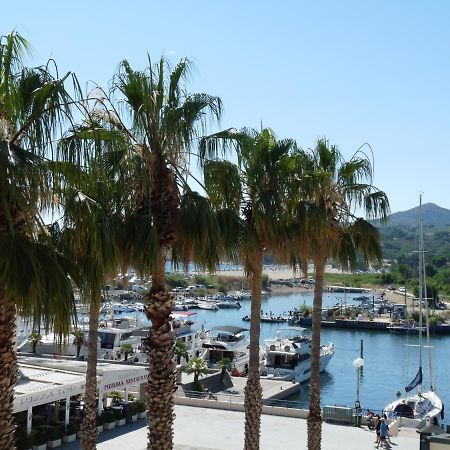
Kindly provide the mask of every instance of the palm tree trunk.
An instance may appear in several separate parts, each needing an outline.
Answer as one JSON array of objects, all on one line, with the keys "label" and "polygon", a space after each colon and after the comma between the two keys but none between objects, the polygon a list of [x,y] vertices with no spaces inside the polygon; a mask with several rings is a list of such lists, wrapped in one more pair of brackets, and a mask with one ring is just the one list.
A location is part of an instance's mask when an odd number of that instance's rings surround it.
[{"label": "palm tree trunk", "polygon": [[0,450],[9,450],[14,448],[14,444],[13,440],[15,427],[14,423],[13,410],[14,388],[16,381],[17,360],[15,348],[16,330],[16,310],[13,302],[7,301],[4,297],[0,295],[0,396]]},{"label": "palm tree trunk", "polygon": [[175,334],[171,331],[170,320],[170,315],[174,305],[174,296],[165,289],[165,247],[160,245],[159,252],[158,265],[152,275],[152,289],[148,295],[145,310],[146,316],[153,323],[145,342],[146,351],[149,357],[149,366],[147,400],[147,404],[149,412],[148,439],[147,450],[173,450],[173,428],[174,416],[173,407],[174,401],[173,397],[176,390],[176,366],[174,359]]},{"label": "palm tree trunk", "polygon": [[250,351],[249,368],[247,382],[245,389],[245,398],[244,402],[245,416],[245,437],[244,450],[258,450],[260,445],[260,423],[262,408],[262,389],[260,383],[260,348],[259,344],[260,336],[260,322],[261,300],[262,278],[262,270],[263,254],[262,250],[258,249],[253,256],[251,264],[252,268],[252,276],[251,280],[252,290],[250,331]]},{"label": "palm tree trunk", "polygon": [[312,317],[312,337],[311,360],[310,402],[307,421],[308,435],[308,450],[321,450],[322,419],[321,415],[320,396],[320,351],[322,299],[323,295],[324,279],[325,258],[322,253],[314,257],[315,274],[314,299]]},{"label": "palm tree trunk", "polygon": [[[89,326],[88,349],[85,396],[84,417],[81,430],[81,446],[82,450],[96,450],[97,426],[96,422],[97,412],[97,404],[96,400],[97,396],[97,353],[98,331],[98,320],[101,290],[91,286],[91,294],[89,314]],[[98,401],[102,401],[99,397]]]},{"label": "palm tree trunk", "polygon": [[301,271],[303,272],[303,276],[306,280],[308,277],[308,259],[305,257],[301,257],[300,262]]}]

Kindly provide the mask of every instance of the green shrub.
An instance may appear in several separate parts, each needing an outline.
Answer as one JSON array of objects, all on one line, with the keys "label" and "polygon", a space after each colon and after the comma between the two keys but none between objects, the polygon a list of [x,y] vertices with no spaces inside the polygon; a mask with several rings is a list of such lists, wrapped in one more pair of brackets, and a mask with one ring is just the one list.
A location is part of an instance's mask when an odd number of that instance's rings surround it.
[{"label": "green shrub", "polygon": [[109,412],[105,413],[104,418],[105,423],[112,423],[116,421],[116,413],[115,415],[114,411],[107,411]]},{"label": "green shrub", "polygon": [[36,445],[42,445],[47,443],[48,439],[47,440],[47,435],[44,431],[40,430],[35,433],[33,437],[33,444]]},{"label": "green shrub", "polygon": [[195,284],[199,284],[204,285],[211,284],[208,277],[204,275],[198,274],[193,277]]},{"label": "green shrub", "polygon": [[188,286],[188,282],[185,276],[181,274],[172,273],[166,275],[166,283],[170,288],[181,287],[186,287]]},{"label": "green shrub", "polygon": [[108,396],[106,397],[112,398],[113,405],[117,405],[119,402],[119,401],[123,399],[123,398],[122,394],[118,391],[112,391],[106,395]]},{"label": "green shrub", "polygon": [[146,411],[146,405],[144,401],[138,399],[134,401],[132,405],[136,414],[138,413],[142,413]]},{"label": "green shrub", "polygon": [[303,317],[308,317],[310,316],[312,312],[312,308],[305,304],[303,304],[300,306],[300,310]]},{"label": "green shrub", "polygon": [[96,425],[97,427],[102,426],[105,422],[105,415],[103,414],[101,415],[97,415],[96,418]]},{"label": "green shrub", "polygon": [[197,381],[193,386],[194,391],[199,392],[204,392],[205,389],[203,383],[202,383],[199,381]]},{"label": "green shrub", "polygon": [[63,433],[62,432],[62,427],[59,425],[54,425],[48,429],[47,435],[47,439],[50,441],[61,439]]},{"label": "green shrub", "polygon": [[25,432],[27,431],[21,431],[23,432],[16,433],[16,446],[17,450],[28,450],[32,447],[33,443],[33,435],[30,433]]},{"label": "green shrub", "polygon": [[68,435],[72,435],[76,433],[78,428],[76,423],[74,422],[70,422],[66,425],[65,430],[65,434]]}]

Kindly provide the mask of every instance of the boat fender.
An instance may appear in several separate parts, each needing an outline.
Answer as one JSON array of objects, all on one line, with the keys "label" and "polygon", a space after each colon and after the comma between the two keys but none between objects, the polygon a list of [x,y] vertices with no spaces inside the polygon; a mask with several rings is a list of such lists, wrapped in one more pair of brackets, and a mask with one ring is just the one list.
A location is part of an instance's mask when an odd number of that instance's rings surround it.
[{"label": "boat fender", "polygon": [[441,416],[442,421],[444,418],[444,409],[445,405],[443,404],[442,403]]}]

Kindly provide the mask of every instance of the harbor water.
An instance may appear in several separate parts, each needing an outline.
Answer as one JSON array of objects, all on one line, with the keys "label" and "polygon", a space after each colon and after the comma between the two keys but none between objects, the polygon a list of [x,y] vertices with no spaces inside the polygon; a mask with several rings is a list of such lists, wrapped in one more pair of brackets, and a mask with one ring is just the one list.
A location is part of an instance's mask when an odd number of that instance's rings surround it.
[{"label": "harbor water", "polygon": [[[404,394],[404,388],[416,375],[419,365],[418,354],[418,335],[396,335],[383,331],[367,331],[324,328],[321,333],[322,343],[331,342],[335,344],[336,352],[325,372],[321,376],[321,400],[323,405],[355,406],[357,375],[352,363],[354,359],[360,356],[360,344],[362,339],[364,350],[364,364],[360,380],[360,398],[363,409],[381,410],[386,405],[395,399],[397,390]],[[433,383],[444,404],[450,405],[450,336],[437,336],[431,338],[430,344],[432,353]],[[250,301],[241,301],[242,309],[221,309],[217,311],[195,309],[192,318],[199,327],[207,330],[219,325],[228,325],[241,326],[248,329],[250,324],[241,319],[250,313]],[[313,298],[312,290],[284,295],[269,296],[262,299],[262,308],[265,314],[271,311],[274,315],[280,315],[303,304],[312,306]],[[339,302],[358,303],[351,300],[358,294],[342,294],[324,293],[323,307],[332,306]],[[276,337],[277,330],[288,325],[281,323],[261,323],[261,346],[265,339],[272,339]],[[428,389],[430,385],[428,366],[428,348],[424,348],[423,360],[424,388]],[[307,382],[302,385],[299,393],[289,399],[307,404],[309,391]],[[444,423],[450,423],[447,417]]]}]

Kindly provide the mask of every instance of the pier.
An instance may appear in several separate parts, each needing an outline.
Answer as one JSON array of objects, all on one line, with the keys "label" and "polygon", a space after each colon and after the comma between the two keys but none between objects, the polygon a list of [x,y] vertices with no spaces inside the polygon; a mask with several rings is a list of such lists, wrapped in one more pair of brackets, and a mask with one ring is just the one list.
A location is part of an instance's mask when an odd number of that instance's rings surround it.
[{"label": "pier", "polygon": [[[233,450],[242,448],[244,440],[244,413],[239,411],[230,411],[200,407],[193,407],[176,405],[174,431],[175,450]],[[306,448],[307,438],[307,423],[304,419],[279,415],[269,415],[263,413],[261,419],[261,450],[271,450],[281,448],[285,450],[296,450],[300,448]],[[373,448],[375,433],[364,428],[348,427],[323,423],[322,448],[328,450],[357,450]],[[142,450],[146,448],[147,425],[146,421],[139,421],[129,425],[99,434],[97,448],[101,450],[113,449],[130,450]],[[418,434],[414,435],[401,435],[392,439],[398,450],[415,449],[419,447]],[[64,445],[66,450],[79,450],[79,442]]]}]

